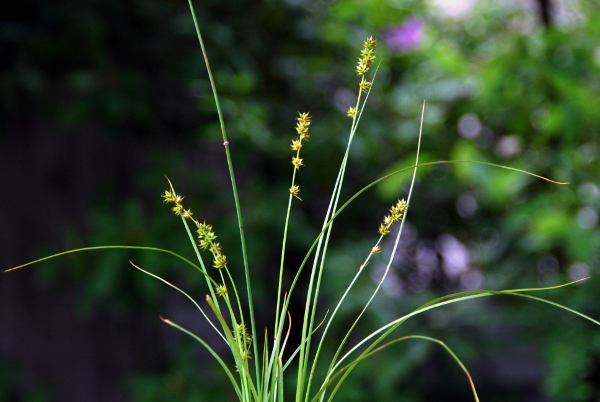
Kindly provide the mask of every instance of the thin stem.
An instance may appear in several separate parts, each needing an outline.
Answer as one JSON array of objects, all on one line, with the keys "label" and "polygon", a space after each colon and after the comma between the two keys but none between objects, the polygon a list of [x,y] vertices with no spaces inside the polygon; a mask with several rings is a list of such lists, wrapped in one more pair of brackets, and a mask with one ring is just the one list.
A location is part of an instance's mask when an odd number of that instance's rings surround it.
[{"label": "thin stem", "polygon": [[[399,242],[401,237],[408,212],[408,209],[404,214],[397,234],[395,238],[394,245],[384,272],[371,296],[347,332],[342,341],[338,346],[337,350],[330,364],[325,381],[332,375],[335,362],[348,338],[371,303],[379,291],[389,272],[394,259]],[[407,203],[410,204],[410,200],[413,194],[414,184],[416,180],[417,167],[419,162],[420,148],[423,131],[422,131],[424,116],[425,102],[423,102],[422,112],[420,122],[420,128],[418,137],[418,141],[415,160],[415,166],[413,170],[413,174],[407,197]],[[323,342],[327,330],[339,307],[356,280],[357,274],[355,278],[351,283],[336,307],[324,332],[321,342]],[[370,253],[365,262],[361,267],[360,273],[372,255]],[[317,355],[312,369],[314,370],[316,365]],[[325,392],[320,396],[322,401],[325,396]],[[376,247],[383,238],[379,238]]]},{"label": "thin stem", "polygon": [[209,318],[204,311],[194,299],[187,293],[178,287],[167,281],[159,276],[152,273],[143,269],[130,261],[131,265],[142,272],[150,276],[155,278],[178,291],[188,298],[192,302],[205,318],[222,339],[227,343],[227,340],[224,335],[223,335]]},{"label": "thin stem", "polygon": [[257,401],[258,399],[258,394],[251,377],[243,374],[244,356],[242,356],[240,349],[236,347],[236,341],[232,331],[219,310],[216,307],[211,297],[207,295],[206,300],[209,305],[213,311],[220,323],[223,329],[223,331],[230,345],[230,349],[232,353],[238,369],[242,378],[242,382],[247,382],[253,395]]},{"label": "thin stem", "polygon": [[[277,294],[277,299],[275,313],[275,324],[274,329],[276,336],[274,340],[274,345],[273,352],[274,356],[279,355],[280,334],[276,331],[279,326],[279,317],[284,315],[280,311],[282,287],[284,268],[285,254],[289,224],[293,196],[290,192],[285,220],[283,237],[281,250],[280,265]],[[297,170],[295,167],[292,175],[291,188],[295,185],[295,181]]]},{"label": "thin stem", "polygon": [[[316,312],[319,293],[331,231],[333,225],[328,223],[332,214],[336,209],[338,204],[348,159],[352,143],[365,106],[367,102],[372,86],[370,86],[365,96],[365,100],[361,102],[362,92],[360,88],[357,98],[356,109],[360,108],[360,113],[354,114],[346,150],[340,168],[332,196],[333,204],[331,202],[324,221],[323,228],[328,226],[325,236],[321,238],[324,244],[321,254],[321,241],[319,242],[315,255],[307,299],[305,314],[305,320],[303,326],[303,340],[305,335],[306,318],[310,312],[310,323],[307,329],[307,333],[311,333],[313,328]],[[308,358],[311,342],[310,336],[306,341],[305,351],[301,348],[299,376],[305,374],[308,366]],[[317,265],[319,266],[317,276],[317,281],[314,289],[314,300],[311,309],[309,301],[312,283]],[[312,379],[314,373],[312,370],[308,381],[306,393],[304,399],[308,401]],[[359,87],[362,88],[362,84],[366,81],[365,75],[363,73]],[[374,83],[378,68],[377,67],[371,82]]]},{"label": "thin stem", "polygon": [[[227,139],[224,121],[216,88],[210,65],[197,20],[195,12],[193,7],[192,0],[188,0],[195,28],[200,45],[212,90],[220,124],[223,142],[225,148],[226,156],[232,187],[239,229],[242,253],[248,300],[248,307],[250,316],[252,336],[256,341],[256,326],[254,314],[254,309],[248,260],[241,209],[229,147],[229,142]],[[255,359],[256,381],[260,380],[258,359]],[[253,342],[254,352],[254,356],[258,356],[257,342]],[[262,386],[258,383],[258,389]]]}]

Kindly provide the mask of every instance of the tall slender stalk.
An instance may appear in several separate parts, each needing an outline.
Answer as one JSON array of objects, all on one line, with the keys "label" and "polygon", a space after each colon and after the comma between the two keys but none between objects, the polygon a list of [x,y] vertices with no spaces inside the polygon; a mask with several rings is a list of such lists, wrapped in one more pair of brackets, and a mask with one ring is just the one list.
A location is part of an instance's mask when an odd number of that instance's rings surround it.
[{"label": "tall slender stalk", "polygon": [[[309,359],[312,334],[314,326],[314,322],[318,305],[318,299],[322,275],[325,264],[326,255],[332,228],[332,224],[328,223],[336,210],[340,195],[352,142],[365,105],[372,86],[372,81],[367,81],[366,75],[372,63],[375,59],[375,51],[376,43],[371,36],[364,42],[356,71],[361,78],[355,107],[349,109],[348,115],[352,117],[352,122],[350,133],[345,152],[338,174],[327,212],[323,224],[323,229],[327,229],[325,235],[319,239],[313,262],[306,298],[305,312],[302,329],[296,397],[296,402],[300,402],[304,393],[304,399],[308,399],[309,389],[304,390]],[[361,95],[366,92],[365,101],[361,104]],[[314,375],[310,371],[309,376]],[[310,377],[307,382],[310,384]]]},{"label": "tall slender stalk", "polygon": [[[195,11],[191,0],[187,0],[189,5],[195,28],[207,70],[212,90],[220,124],[223,142],[226,154],[226,158],[231,181],[239,229],[242,255],[244,268],[248,302],[248,310],[250,315],[252,336],[253,342],[254,356],[259,356],[257,344],[256,327],[251,282],[244,230],[240,204],[231,156],[229,148],[229,142],[227,138],[223,116],[216,87],[208,58],[197,20]],[[258,357],[255,362],[256,379],[260,378]],[[241,316],[242,324],[244,324],[244,318]]]}]

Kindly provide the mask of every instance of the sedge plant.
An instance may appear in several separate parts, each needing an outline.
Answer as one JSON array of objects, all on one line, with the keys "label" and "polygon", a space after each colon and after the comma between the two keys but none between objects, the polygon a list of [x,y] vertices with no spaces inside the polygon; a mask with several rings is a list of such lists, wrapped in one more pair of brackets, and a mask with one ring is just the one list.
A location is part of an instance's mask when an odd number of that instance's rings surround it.
[{"label": "sedge plant", "polygon": [[[496,295],[511,295],[549,304],[568,311],[599,325],[598,321],[568,307],[531,294],[537,291],[559,288],[570,283],[552,287],[502,290],[480,290],[455,293],[433,300],[373,331],[363,339],[349,346],[350,336],[380,289],[392,265],[408,213],[416,175],[420,166],[454,163],[484,164],[497,168],[513,170],[556,184],[564,184],[519,169],[476,161],[443,161],[419,163],[424,105],[421,116],[421,125],[414,164],[373,181],[344,202],[340,200],[352,142],[355,136],[376,75],[372,72],[376,55],[376,42],[371,36],[364,41],[356,69],[358,79],[355,104],[346,111],[351,121],[347,143],[320,232],[293,273],[293,280],[288,288],[284,288],[285,260],[293,203],[301,201],[301,171],[305,161],[302,148],[310,139],[311,115],[304,111],[296,117],[295,136],[291,141],[291,180],[286,214],[284,220],[275,308],[271,327],[259,334],[256,324],[252,290],[252,269],[247,252],[245,232],[228,139],[215,83],[191,0],[189,5],[207,70],[220,123],[222,138],[230,176],[239,230],[242,267],[231,267],[213,226],[185,207],[183,196],[178,193],[167,177],[168,187],[162,197],[175,215],[179,217],[195,255],[194,261],[169,250],[152,247],[117,245],[89,247],[62,252],[6,270],[10,271],[70,253],[121,248],[166,253],[181,260],[194,269],[205,279],[207,294],[204,301],[197,301],[181,288],[131,262],[132,266],[173,288],[189,299],[216,333],[215,339],[226,344],[231,352],[229,356],[220,356],[209,342],[169,319],[163,318],[164,322],[191,336],[210,352],[229,380],[232,388],[241,402],[281,402],[293,395],[295,402],[331,401],[357,364],[395,343],[410,339],[437,343],[453,358],[468,380],[475,401],[479,400],[471,375],[455,353],[441,340],[416,334],[393,338],[392,334],[407,320],[417,315],[458,302]],[[412,173],[412,180],[407,194],[392,204],[376,230],[380,236],[371,248],[365,251],[364,260],[337,302],[329,308],[324,318],[318,316],[321,285],[332,228],[336,220],[349,204],[378,183],[394,175]],[[380,258],[382,239],[387,236],[395,236],[385,271],[368,300],[345,333],[344,338],[335,345],[333,357],[322,356],[323,346],[331,340],[330,330],[344,301],[352,296],[353,287],[372,258]],[[302,275],[308,279],[303,317],[292,317],[289,310],[291,297]],[[288,345],[292,325],[299,327],[300,341],[298,345]],[[243,284],[236,283],[232,270],[243,270],[245,279]]]}]

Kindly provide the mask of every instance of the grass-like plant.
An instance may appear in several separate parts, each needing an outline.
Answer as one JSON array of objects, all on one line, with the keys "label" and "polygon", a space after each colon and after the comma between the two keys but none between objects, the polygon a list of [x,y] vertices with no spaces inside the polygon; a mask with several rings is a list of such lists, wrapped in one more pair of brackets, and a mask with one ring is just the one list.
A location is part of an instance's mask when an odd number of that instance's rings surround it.
[{"label": "grass-like plant", "polygon": [[[215,84],[193,6],[190,0],[189,5],[207,69],[219,118],[226,159],[228,164],[239,229],[245,283],[239,289],[230,271],[242,267],[231,267],[211,224],[195,218],[191,210],[185,208],[182,197],[167,178],[169,187],[162,196],[174,214],[180,217],[196,257],[196,263],[170,250],[151,247],[116,245],[80,248],[52,255],[5,271],[10,271],[66,254],[86,251],[124,248],[166,253],[181,260],[198,271],[205,279],[208,294],[204,303],[198,302],[183,290],[131,262],[134,267],[174,288],[190,300],[217,334],[215,339],[227,343],[232,355],[228,358],[219,355],[208,342],[169,319],[163,321],[193,337],[212,354],[231,382],[231,386],[240,401],[281,401],[293,394],[296,402],[332,400],[357,364],[393,344],[410,339],[437,343],[446,350],[464,372],[471,386],[474,400],[479,401],[474,383],[468,371],[451,348],[438,339],[419,335],[407,335],[392,339],[393,332],[410,318],[453,303],[496,295],[518,296],[553,305],[600,325],[598,321],[563,305],[532,295],[532,292],[559,288],[570,283],[552,287],[503,290],[480,290],[455,293],[433,300],[375,330],[356,344],[348,346],[349,338],[382,285],[393,263],[408,212],[417,170],[420,166],[454,163],[481,164],[515,171],[557,184],[564,184],[519,169],[476,161],[442,161],[419,164],[424,104],[414,165],[399,170],[374,181],[341,204],[340,197],[351,146],[376,75],[368,75],[376,56],[376,40],[369,38],[365,39],[356,69],[359,78],[355,105],[349,108],[347,114],[351,121],[347,145],[320,232],[295,271],[291,285],[285,290],[283,280],[291,213],[294,200],[300,200],[299,172],[304,164],[302,147],[310,138],[311,115],[301,112],[296,119],[296,137],[291,141],[292,159],[292,173],[287,210],[284,221],[276,301],[272,327],[259,334],[256,324],[251,282],[252,272],[247,254],[245,232],[227,135]],[[322,278],[333,224],[348,205],[376,184],[394,175],[412,173],[412,181],[405,199],[400,199],[392,205],[379,226],[379,238],[371,249],[365,250],[365,258],[336,304],[330,308],[324,318],[317,315]],[[324,344],[330,341],[329,331],[334,323],[340,307],[351,294],[354,285],[371,259],[380,253],[382,238],[392,234],[392,226],[398,226],[384,274],[342,340],[337,344],[333,357],[325,358],[322,354]],[[292,317],[289,311],[290,299],[302,274],[309,277],[303,317]],[[294,329],[301,323],[299,345],[288,345],[292,323]],[[287,376],[290,372],[297,373],[295,378]]]}]

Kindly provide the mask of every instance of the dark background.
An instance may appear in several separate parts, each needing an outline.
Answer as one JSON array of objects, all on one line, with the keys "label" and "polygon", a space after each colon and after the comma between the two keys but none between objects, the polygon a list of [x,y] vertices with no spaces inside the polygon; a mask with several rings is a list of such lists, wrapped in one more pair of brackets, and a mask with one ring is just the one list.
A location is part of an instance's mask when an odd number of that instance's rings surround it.
[{"label": "dark background", "polygon": [[[289,248],[290,270],[300,261],[318,231],[347,138],[349,122],[345,115],[359,80],[353,71],[362,41],[369,34],[378,39],[379,72],[353,148],[343,199],[382,175],[413,163],[422,100],[427,100],[421,160],[476,159],[517,167],[572,184],[558,186],[517,174],[480,166],[423,168],[420,172],[403,240],[391,276],[361,326],[365,334],[437,296],[460,290],[549,286],[592,275],[586,283],[542,294],[596,318],[600,317],[598,270],[599,256],[600,154],[600,9],[592,1],[457,2],[449,9],[443,2],[391,1],[239,1],[205,1],[195,5],[223,105],[242,203],[254,281],[259,329],[270,322],[284,213],[291,174],[289,144],[297,111],[312,112],[311,142],[303,149],[306,166],[299,174],[303,202],[296,204]],[[145,245],[168,248],[192,257],[185,233],[161,200],[166,173],[199,219],[213,223],[233,267],[241,268],[232,196],[213,101],[187,3],[171,1],[30,1],[0,4],[0,222],[0,269],[71,248],[110,244]],[[129,267],[129,260],[180,285],[201,301],[206,290],[195,273],[164,255],[109,250],[73,255],[0,276],[0,401],[107,401],[231,400],[225,377],[195,343],[159,321],[159,315],[180,323],[208,338],[212,336],[193,307],[179,294]],[[494,298],[439,309],[405,324],[397,336],[418,332],[445,340],[469,367],[483,401],[600,401],[600,333],[597,327],[563,311],[520,299]],[[465,376],[441,349],[413,340],[360,365],[338,400],[462,401],[471,399]],[[386,181],[359,199],[338,219],[323,285],[323,312],[334,303],[376,240],[376,229],[388,205],[407,195],[408,174]],[[342,336],[372,290],[382,267],[379,259],[343,309],[333,335]],[[300,318],[302,299],[293,301],[293,311]]]}]

